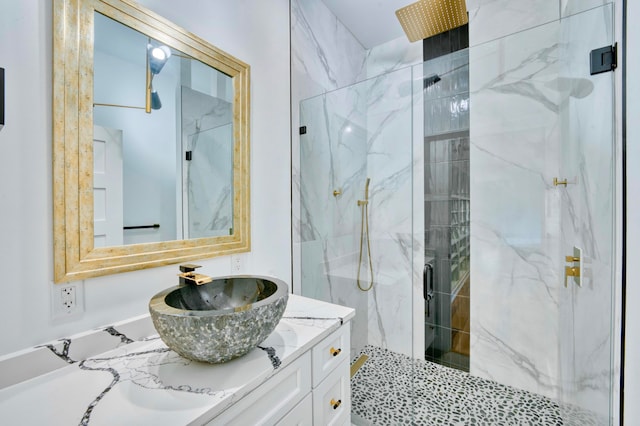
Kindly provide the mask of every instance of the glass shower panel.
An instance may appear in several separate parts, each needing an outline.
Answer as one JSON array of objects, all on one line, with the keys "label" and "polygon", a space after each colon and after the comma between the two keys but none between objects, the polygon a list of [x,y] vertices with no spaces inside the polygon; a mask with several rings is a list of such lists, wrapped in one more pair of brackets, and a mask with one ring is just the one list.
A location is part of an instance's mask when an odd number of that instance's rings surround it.
[{"label": "glass shower panel", "polygon": [[561,189],[553,186],[553,178],[558,176],[560,147],[559,129],[559,96],[553,85],[558,76],[559,38],[559,21],[551,23],[470,48],[470,166],[471,230],[470,235],[471,261],[471,342],[470,373],[474,375],[552,398],[558,398],[558,302],[562,284],[561,268],[564,260],[560,246]]},{"label": "glass shower panel", "polygon": [[560,68],[556,86],[560,97],[561,159],[560,180],[567,179],[567,185],[561,189],[562,203],[562,253],[566,256],[580,256],[579,262],[566,262],[567,266],[581,265],[581,275],[578,280],[568,276],[568,287],[562,289],[560,301],[560,372],[563,422],[569,425],[597,424],[602,425],[610,424],[612,416],[612,373],[614,261],[614,195],[615,191],[614,168],[615,149],[614,118],[614,76],[612,72],[590,75],[589,56],[591,50],[614,44],[614,10],[613,3],[562,19],[560,26]]},{"label": "glass shower panel", "polygon": [[[302,101],[300,107],[300,123],[307,131],[300,136],[301,248],[302,295],[356,308],[356,316],[352,323],[352,358],[367,347],[381,348],[412,357],[412,283],[413,277],[412,252],[413,248],[412,225],[412,94],[411,68],[406,68]],[[369,179],[368,198],[364,190]]]},{"label": "glass shower panel", "polygon": [[352,354],[366,343],[367,307],[366,295],[358,290],[355,282],[356,264],[359,246],[360,216],[356,200],[362,196],[366,179],[366,106],[364,99],[363,86],[356,85],[302,101],[300,107],[300,122],[307,132],[300,137],[300,143],[301,273],[301,289],[304,296],[352,307],[357,310],[352,330]]}]

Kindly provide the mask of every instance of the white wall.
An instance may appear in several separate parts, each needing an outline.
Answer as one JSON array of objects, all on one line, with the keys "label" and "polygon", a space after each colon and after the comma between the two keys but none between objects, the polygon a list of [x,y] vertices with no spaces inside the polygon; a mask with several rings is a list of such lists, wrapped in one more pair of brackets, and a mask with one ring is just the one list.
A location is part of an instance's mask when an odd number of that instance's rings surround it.
[{"label": "white wall", "polygon": [[627,0],[627,83],[627,222],[627,254],[626,258],[627,276],[626,286],[627,290],[626,315],[626,346],[624,411],[625,425],[635,425],[640,424],[640,360],[640,289],[640,265],[638,261],[640,257],[640,178],[640,125],[638,118],[640,114],[640,101],[637,96],[640,92],[640,81],[637,77],[640,72],[640,54],[638,47],[640,40],[640,28],[637,24],[640,20],[640,3],[635,0]]},{"label": "white wall", "polygon": [[[113,322],[146,312],[148,300],[158,291],[175,283],[177,265],[85,280],[85,311],[82,318],[55,325],[50,319],[50,291],[53,273],[52,226],[51,108],[52,98],[52,9],[50,1],[30,0],[0,0],[0,67],[6,68],[6,124],[0,135],[0,286],[3,304],[0,314],[0,355],[84,330]],[[245,271],[276,276],[291,282],[290,220],[289,33],[289,5],[287,0],[222,0],[214,2],[183,0],[178,8],[173,0],[144,0],[142,4],[251,65],[251,203],[252,251],[242,256]],[[224,257],[200,262],[204,274],[221,275],[230,273],[230,258]]]}]

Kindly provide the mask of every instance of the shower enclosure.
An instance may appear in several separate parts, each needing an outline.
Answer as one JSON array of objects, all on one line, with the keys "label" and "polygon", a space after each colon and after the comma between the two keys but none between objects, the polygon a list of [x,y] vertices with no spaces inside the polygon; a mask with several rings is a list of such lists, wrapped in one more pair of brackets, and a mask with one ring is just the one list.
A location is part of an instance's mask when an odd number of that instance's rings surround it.
[{"label": "shower enclosure", "polygon": [[[611,424],[613,416],[613,338],[615,141],[614,136],[614,81],[612,73],[590,74],[590,51],[613,44],[613,4],[607,4],[411,67],[403,68],[300,102],[300,229],[301,295],[354,307],[351,356],[368,344],[420,359],[436,360],[464,370],[466,363],[471,374],[546,396],[558,402],[563,424]],[[373,265],[372,290],[364,292],[357,287],[358,264],[361,260],[361,280],[368,282],[367,252],[361,254],[362,205],[366,181],[370,179],[368,207],[370,253]],[[468,281],[472,284],[467,298],[469,331],[458,329],[452,322],[455,301]],[[468,359],[452,356],[456,332],[468,340]],[[469,88],[458,77],[468,69]]]}]

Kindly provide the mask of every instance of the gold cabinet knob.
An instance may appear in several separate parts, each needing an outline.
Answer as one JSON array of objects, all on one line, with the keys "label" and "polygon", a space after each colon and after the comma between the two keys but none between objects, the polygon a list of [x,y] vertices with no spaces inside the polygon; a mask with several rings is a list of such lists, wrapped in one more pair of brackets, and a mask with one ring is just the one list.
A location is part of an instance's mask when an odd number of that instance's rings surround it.
[{"label": "gold cabinet knob", "polygon": [[333,347],[331,347],[329,352],[330,352],[331,355],[335,357],[336,356],[341,353],[341,349],[340,348],[336,349]]},{"label": "gold cabinet knob", "polygon": [[342,194],[342,191],[338,189],[337,189],[333,191],[333,196],[336,197]]},{"label": "gold cabinet knob", "polygon": [[580,260],[580,258],[578,257],[570,256],[566,256],[565,258],[567,263],[575,262],[579,262]]},{"label": "gold cabinet knob", "polygon": [[339,400],[331,399],[330,404],[334,410],[338,408],[341,404],[341,400]]}]

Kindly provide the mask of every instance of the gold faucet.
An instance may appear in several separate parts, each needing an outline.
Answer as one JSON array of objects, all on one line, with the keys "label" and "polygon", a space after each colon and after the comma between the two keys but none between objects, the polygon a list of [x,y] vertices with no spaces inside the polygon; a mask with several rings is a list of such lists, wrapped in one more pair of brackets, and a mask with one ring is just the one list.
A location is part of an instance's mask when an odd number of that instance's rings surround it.
[{"label": "gold faucet", "polygon": [[202,274],[194,273],[195,269],[200,268],[200,265],[190,264],[184,264],[179,266],[181,273],[177,275],[179,276],[179,283],[181,286],[188,285],[200,285],[208,283],[214,280],[213,278]]}]

